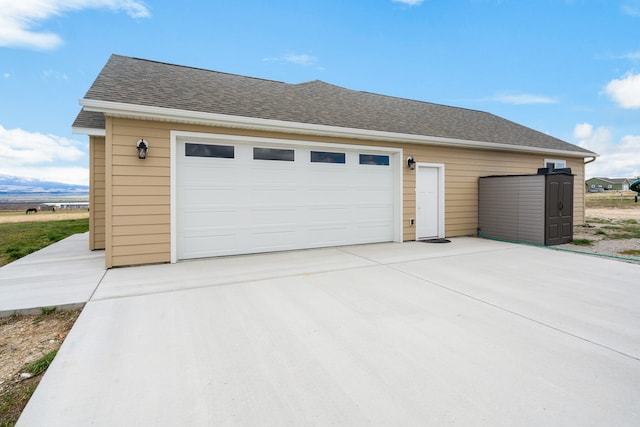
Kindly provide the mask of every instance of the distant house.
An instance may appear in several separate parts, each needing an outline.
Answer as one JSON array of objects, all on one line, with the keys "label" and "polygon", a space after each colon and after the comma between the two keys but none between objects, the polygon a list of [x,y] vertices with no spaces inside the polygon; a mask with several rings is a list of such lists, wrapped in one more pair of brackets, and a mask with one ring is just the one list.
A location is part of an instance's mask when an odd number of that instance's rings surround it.
[{"label": "distant house", "polygon": [[570,168],[575,176],[573,191],[574,223],[584,223],[584,162],[596,153],[486,112],[347,89],[319,81],[293,84],[115,55],[111,57],[81,101],[82,109],[73,125],[75,133],[90,135],[90,248],[105,249],[106,267],[178,261],[195,258],[380,242],[399,242],[431,238],[476,235],[478,225],[478,179],[484,175],[535,174],[540,167]]},{"label": "distant house", "polygon": [[586,191],[589,192],[606,190],[628,191],[631,180],[627,178],[609,178],[596,177],[588,179],[585,183],[586,187]]}]

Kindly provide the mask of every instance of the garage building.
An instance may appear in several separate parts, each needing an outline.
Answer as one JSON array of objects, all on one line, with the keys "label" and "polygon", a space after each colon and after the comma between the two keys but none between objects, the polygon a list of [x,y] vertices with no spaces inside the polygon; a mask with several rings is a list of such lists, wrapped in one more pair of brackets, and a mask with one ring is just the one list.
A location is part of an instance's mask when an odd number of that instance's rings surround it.
[{"label": "garage building", "polygon": [[168,262],[196,258],[379,242],[395,242],[476,234],[478,225],[478,177],[490,175],[529,174],[543,167],[569,167],[575,176],[574,223],[584,223],[584,162],[596,154],[548,135],[485,112],[350,90],[319,81],[291,84],[147,60],[113,55],[79,104],[83,107],[73,125],[74,132],[90,136],[90,249],[104,249],[106,267]]}]

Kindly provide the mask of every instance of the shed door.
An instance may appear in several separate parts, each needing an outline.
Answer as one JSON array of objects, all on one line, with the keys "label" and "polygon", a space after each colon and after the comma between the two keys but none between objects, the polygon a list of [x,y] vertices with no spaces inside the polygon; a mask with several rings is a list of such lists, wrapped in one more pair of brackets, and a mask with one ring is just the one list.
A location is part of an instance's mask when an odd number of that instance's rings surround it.
[{"label": "shed door", "polygon": [[178,141],[177,145],[176,250],[178,259],[183,259],[366,243],[394,241],[394,232],[398,220],[394,203],[397,190],[394,185],[395,153],[358,149],[325,148],[318,146],[259,145],[248,143],[219,143]]},{"label": "shed door", "polygon": [[545,245],[553,245],[567,243],[571,241],[573,237],[573,176],[569,175],[558,174],[556,175],[547,175],[546,202],[546,234]]}]

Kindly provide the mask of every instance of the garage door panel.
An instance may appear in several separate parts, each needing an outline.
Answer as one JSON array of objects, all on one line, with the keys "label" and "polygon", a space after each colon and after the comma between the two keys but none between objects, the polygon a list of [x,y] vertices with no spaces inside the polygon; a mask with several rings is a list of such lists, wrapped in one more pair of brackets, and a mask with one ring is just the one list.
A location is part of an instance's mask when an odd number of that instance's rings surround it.
[{"label": "garage door panel", "polygon": [[[372,192],[377,193],[384,192],[392,190],[393,186],[385,185],[385,183],[378,183],[373,180],[366,180],[353,186],[353,188],[356,192],[357,195],[360,192],[365,192],[369,193]],[[386,194],[382,196],[386,197]]]},{"label": "garage door panel", "polygon": [[[184,251],[184,258],[191,258],[196,257],[224,255],[236,253],[240,249],[237,245],[237,239],[238,231],[237,227],[218,227],[220,228],[201,230],[193,230],[185,231],[183,238],[185,240]],[[220,244],[213,246],[211,244],[212,239]],[[215,255],[207,255],[210,253],[215,253]]]},{"label": "garage door panel", "polygon": [[306,181],[312,186],[326,186],[341,187],[344,183],[344,173],[347,173],[352,170],[344,168],[314,170],[312,166],[306,176]]},{"label": "garage door panel", "polygon": [[392,191],[392,188],[381,186],[377,187],[368,185],[361,185],[353,188],[353,196],[359,200],[365,201],[368,200],[378,200],[387,198],[388,192]]},{"label": "garage door panel", "polygon": [[393,233],[387,230],[390,224],[386,221],[367,220],[361,222],[356,225],[357,235],[362,242],[368,242],[373,240],[378,241],[380,239],[384,239],[381,241],[388,241],[393,239]]},{"label": "garage door panel", "polygon": [[244,191],[241,189],[236,195],[237,198],[246,193],[247,200],[252,203],[262,205],[290,203],[292,199],[292,193],[297,193],[297,187],[291,186],[275,189],[266,185],[265,187],[252,187]]},{"label": "garage door panel", "polygon": [[329,206],[311,205],[305,210],[304,215],[307,215],[310,225],[316,224],[333,223],[346,223],[348,221],[344,219],[350,216],[350,211],[354,208],[346,205]]},{"label": "garage door panel", "polygon": [[[383,219],[375,220],[377,219],[364,219],[366,220],[359,221],[356,225],[356,229],[371,228],[384,228],[389,226],[390,224],[389,222]],[[383,230],[375,234],[379,235],[383,234],[387,236],[388,230]]]},{"label": "garage door panel", "polygon": [[383,187],[388,188],[392,187],[393,182],[392,177],[394,176],[390,173],[375,173],[372,171],[367,170],[365,174],[365,172],[358,171],[356,177],[353,181],[356,186],[360,188],[374,188],[382,186]]},{"label": "garage door panel", "polygon": [[240,231],[240,227],[230,226],[223,226],[215,227],[186,228],[184,231],[184,237],[190,239],[205,239],[209,237],[213,237],[230,236],[236,235]]},{"label": "garage door panel", "polygon": [[388,220],[393,211],[393,206],[385,203],[362,203],[355,206],[356,212],[359,217],[371,219],[383,219]]},{"label": "garage door panel", "polygon": [[185,211],[182,216],[182,229],[184,230],[205,228],[214,224],[232,224],[236,222],[237,218],[237,209],[215,209],[211,208],[209,209],[204,209],[197,211]]},{"label": "garage door panel", "polygon": [[203,187],[201,188],[188,188],[184,190],[182,196],[182,206],[186,208],[197,207],[208,205],[219,207],[221,205],[233,205],[237,200],[237,189],[233,188],[217,187]]},{"label": "garage door panel", "polygon": [[267,227],[277,225],[287,225],[291,227],[295,227],[296,219],[299,215],[298,209],[294,207],[284,207],[279,208],[275,207],[271,208],[264,207],[266,208],[256,208],[248,210],[249,214],[249,224],[255,224],[256,227]]},{"label": "garage door panel", "polygon": [[250,230],[250,235],[252,251],[259,252],[289,250],[298,248],[298,243],[296,239],[296,232],[292,230],[287,231],[279,230],[276,227],[272,228],[254,228]]},{"label": "garage door panel", "polygon": [[208,159],[203,159],[205,162],[195,164],[191,163],[184,163],[183,172],[181,175],[181,180],[186,183],[202,183],[201,177],[205,174],[210,174],[211,168],[215,168],[220,174],[234,179],[244,174],[238,168],[238,164],[234,162],[225,162],[223,165],[217,162],[213,162]]},{"label": "garage door panel", "polygon": [[[235,157],[231,159],[184,157],[184,141],[178,144],[177,197],[177,257],[181,259],[376,242],[394,241],[394,197],[394,166],[359,165],[359,150],[353,148],[324,150],[312,147],[295,147],[295,161],[254,160],[252,144],[235,143]],[[331,163],[311,162],[311,150],[345,153],[345,163]]]},{"label": "garage door panel", "polygon": [[335,246],[342,246],[352,244],[352,241],[344,238],[344,234],[342,234],[342,230],[317,230],[309,233],[311,244],[307,247],[310,248],[326,247]]},{"label": "garage door panel", "polygon": [[311,190],[306,192],[309,202],[308,206],[313,209],[317,208],[321,210],[323,205],[330,208],[332,205],[341,206],[350,206],[354,201],[354,196],[352,192],[346,191],[341,191],[323,190],[321,191]]},{"label": "garage door panel", "polygon": [[[250,182],[258,184],[262,186],[273,185],[291,185],[291,178],[295,176],[297,171],[296,168],[291,165],[284,164],[277,168],[273,166],[253,169],[248,175]],[[273,161],[270,163],[285,163],[281,162]]]}]

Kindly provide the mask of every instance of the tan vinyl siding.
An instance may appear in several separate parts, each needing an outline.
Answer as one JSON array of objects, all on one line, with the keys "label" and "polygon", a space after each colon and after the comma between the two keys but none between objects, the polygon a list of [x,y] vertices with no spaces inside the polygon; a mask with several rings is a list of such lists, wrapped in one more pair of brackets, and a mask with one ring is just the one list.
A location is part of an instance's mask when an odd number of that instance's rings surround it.
[{"label": "tan vinyl siding", "polygon": [[573,220],[575,225],[585,225],[585,193],[584,189],[585,175],[585,170],[584,159],[581,158],[577,159],[573,159],[567,159],[567,167],[571,168],[573,174],[575,175],[574,180],[574,216]]},{"label": "tan vinyl siding", "polygon": [[[106,261],[108,267],[170,261],[170,130],[252,136],[357,145],[384,146],[403,149],[403,241],[415,240],[415,227],[409,224],[409,218],[416,218],[415,172],[405,167],[406,156],[412,156],[418,162],[445,164],[445,233],[447,237],[476,235],[478,223],[478,180],[479,176],[513,174],[535,174],[538,168],[544,167],[544,160],[549,154],[525,154],[516,152],[435,146],[396,144],[384,142],[265,132],[108,117],[106,125],[107,134],[106,167],[107,180]],[[582,158],[565,158],[575,175],[574,224],[584,223],[584,167]],[[148,159],[138,160],[135,145],[141,137],[149,142]]]},{"label": "tan vinyl siding", "polygon": [[[109,159],[111,188],[107,198],[112,221],[108,224],[110,246],[107,250],[106,262],[108,267],[166,262],[170,262],[170,161],[169,128],[164,128],[161,123],[113,118],[107,118],[107,127],[110,131],[111,139],[110,149],[107,154]],[[137,157],[136,142],[143,137],[149,144],[148,157],[143,160]]]},{"label": "tan vinyl siding", "polygon": [[90,136],[89,142],[90,154],[90,192],[89,196],[90,216],[89,241],[90,250],[96,250],[105,249],[105,137]]}]

